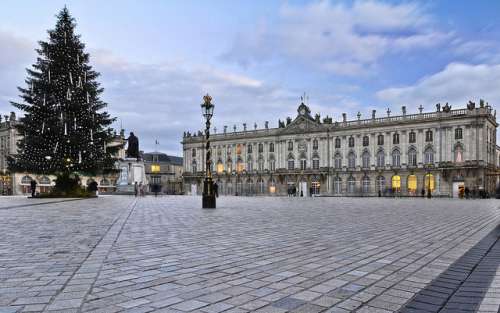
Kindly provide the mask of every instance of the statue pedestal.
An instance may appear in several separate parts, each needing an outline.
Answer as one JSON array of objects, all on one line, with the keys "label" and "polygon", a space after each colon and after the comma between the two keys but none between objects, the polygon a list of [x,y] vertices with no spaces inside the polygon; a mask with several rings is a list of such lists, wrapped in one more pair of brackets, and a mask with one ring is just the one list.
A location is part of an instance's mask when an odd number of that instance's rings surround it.
[{"label": "statue pedestal", "polygon": [[117,182],[117,186],[116,193],[123,194],[134,194],[134,187],[135,183],[140,184],[147,185],[148,183],[145,172],[145,166],[143,160],[138,160],[134,158],[126,158],[119,161],[120,174],[119,178]]}]

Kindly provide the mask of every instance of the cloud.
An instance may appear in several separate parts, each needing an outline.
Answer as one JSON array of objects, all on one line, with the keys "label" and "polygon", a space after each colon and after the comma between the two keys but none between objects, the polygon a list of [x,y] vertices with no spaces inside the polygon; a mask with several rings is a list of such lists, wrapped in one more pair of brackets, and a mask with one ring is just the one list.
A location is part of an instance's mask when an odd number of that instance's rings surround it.
[{"label": "cloud", "polygon": [[500,64],[481,64],[477,65],[458,63],[451,63],[443,70],[437,73],[423,78],[411,86],[388,88],[377,92],[376,95],[379,99],[395,105],[408,105],[415,108],[421,104],[425,107],[433,106],[437,102],[443,103],[448,102],[455,107],[463,107],[470,100],[475,100],[484,99],[493,105],[500,103],[500,90],[497,85],[500,80]]},{"label": "cloud", "polygon": [[257,63],[269,62],[275,59],[285,59],[289,62],[301,62],[307,65],[340,75],[354,76],[375,70],[378,61],[384,56],[396,53],[412,52],[416,49],[426,49],[440,44],[450,39],[453,34],[435,30],[432,19],[421,7],[414,3],[391,4],[377,1],[356,1],[350,6],[339,3],[333,4],[327,0],[303,6],[285,5],[280,9],[277,23],[261,22],[252,30],[239,34],[232,47],[222,58],[247,66]]},{"label": "cloud", "polygon": [[262,128],[265,120],[269,120],[272,127],[277,124],[278,116],[284,117],[288,107],[292,113],[297,104],[297,93],[289,91],[279,86],[270,85],[263,81],[235,73],[224,71],[214,67],[193,65],[176,62],[156,64],[141,64],[129,62],[119,58],[107,51],[98,50],[91,52],[91,61],[97,71],[101,72],[101,81],[105,91],[102,98],[109,103],[108,109],[112,115],[121,118],[125,130],[136,132],[141,140],[141,149],[150,150],[154,149],[154,141],[158,138],[161,144],[161,149],[171,153],[180,154],[181,149],[180,142],[184,131],[194,132],[202,129],[204,125],[201,114],[200,106],[203,94],[210,93],[216,106],[213,124],[220,133],[224,125],[228,125],[230,130],[235,123],[240,131],[245,121],[251,130],[255,121]]}]

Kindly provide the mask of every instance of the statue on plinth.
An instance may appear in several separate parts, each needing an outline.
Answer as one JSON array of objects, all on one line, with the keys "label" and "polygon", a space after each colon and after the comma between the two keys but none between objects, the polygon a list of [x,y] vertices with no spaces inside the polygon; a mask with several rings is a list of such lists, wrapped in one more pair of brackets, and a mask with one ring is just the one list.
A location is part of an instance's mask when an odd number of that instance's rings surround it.
[{"label": "statue on plinth", "polygon": [[126,152],[127,159],[128,158],[134,158],[138,159],[140,158],[139,149],[139,142],[138,137],[135,136],[133,132],[130,132],[130,134],[128,138],[127,137],[128,146]]}]

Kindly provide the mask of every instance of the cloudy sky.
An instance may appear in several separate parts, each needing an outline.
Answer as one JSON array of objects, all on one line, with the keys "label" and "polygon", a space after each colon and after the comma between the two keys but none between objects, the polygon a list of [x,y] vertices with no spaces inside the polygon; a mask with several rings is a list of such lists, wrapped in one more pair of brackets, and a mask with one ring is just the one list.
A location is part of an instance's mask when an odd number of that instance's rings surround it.
[{"label": "cloudy sky", "polygon": [[500,1],[481,0],[392,1],[152,1],[117,0],[113,1],[47,1],[3,0],[0,12],[0,113],[4,115],[13,110],[8,101],[18,99],[17,86],[22,85],[25,77],[24,69],[34,62],[37,41],[47,38],[46,30],[54,27],[56,14],[65,4],[77,21],[77,30],[91,55],[91,64],[102,74],[101,82],[105,90],[102,98],[109,103],[108,109],[119,121],[113,126],[119,129],[121,123],[127,131],[134,131],[141,139],[141,149],[152,152],[156,138],[160,143],[159,150],[180,156],[182,132],[202,129],[202,119],[199,105],[207,92],[213,96],[216,107],[214,121],[218,133],[226,125],[242,129],[242,123],[263,127],[265,120],[276,128],[278,119],[294,116],[302,93],[307,93],[311,110],[339,120],[344,111],[353,119],[358,111],[367,118],[375,108],[378,115],[384,115],[388,107],[395,115],[404,104],[413,113],[421,103],[426,110],[433,110],[438,102],[449,102],[454,108],[463,107],[468,100],[483,98],[496,108],[500,102]]}]

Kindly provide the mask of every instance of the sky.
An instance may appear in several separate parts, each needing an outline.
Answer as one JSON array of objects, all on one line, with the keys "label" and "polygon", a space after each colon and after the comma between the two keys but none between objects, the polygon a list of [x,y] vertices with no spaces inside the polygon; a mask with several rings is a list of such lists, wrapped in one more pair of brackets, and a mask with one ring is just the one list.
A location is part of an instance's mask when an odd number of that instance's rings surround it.
[{"label": "sky", "polygon": [[385,116],[389,107],[392,115],[400,114],[403,104],[411,114],[421,105],[428,111],[435,110],[435,104],[448,102],[454,108],[462,108],[470,100],[484,99],[496,109],[500,103],[500,1],[481,0],[399,1],[186,1],[81,0],[77,1],[2,0],[0,14],[0,114],[5,115],[14,110],[9,101],[19,101],[17,86],[24,86],[26,71],[36,60],[37,41],[47,39],[47,30],[54,28],[57,13],[66,5],[77,24],[76,33],[80,34],[95,70],[101,73],[100,81],[105,90],[101,98],[108,103],[107,109],[117,120],[113,127],[132,131],[139,137],[141,150],[148,152],[156,149],[155,140],[159,141],[158,151],[181,156],[183,131],[196,132],[204,127],[200,106],[206,93],[212,95],[215,106],[213,125],[220,133],[226,124],[231,132],[234,124],[241,131],[245,122],[251,130],[255,123],[261,129],[268,120],[270,127],[277,127],[278,120],[296,116],[300,98],[305,92],[312,112],[340,120],[344,111],[353,120],[359,111],[364,119],[370,117],[372,110],[377,110],[377,116]]}]

